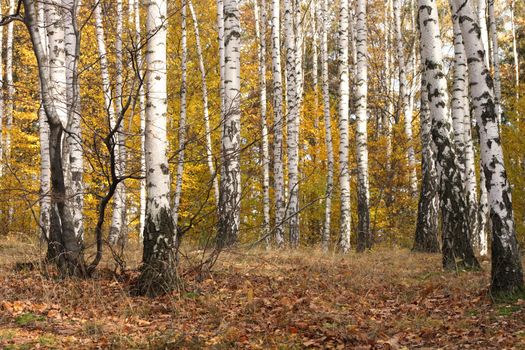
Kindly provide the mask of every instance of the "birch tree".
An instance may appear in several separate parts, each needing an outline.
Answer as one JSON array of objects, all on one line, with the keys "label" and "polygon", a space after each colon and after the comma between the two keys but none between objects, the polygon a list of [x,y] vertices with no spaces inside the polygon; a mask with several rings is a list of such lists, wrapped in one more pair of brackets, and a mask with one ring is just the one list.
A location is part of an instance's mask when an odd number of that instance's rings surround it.
[{"label": "birch tree", "polygon": [[439,185],[437,177],[435,158],[432,148],[431,121],[428,94],[426,90],[426,81],[423,76],[421,84],[420,123],[420,134],[422,146],[421,167],[422,180],[419,200],[415,238],[413,250],[418,252],[435,253],[440,252],[440,245],[438,239],[439,216],[438,213],[438,198],[437,194]]},{"label": "birch tree", "polygon": [[492,78],[484,62],[484,52],[479,30],[469,1],[453,0],[454,14],[458,18],[464,40],[468,65],[470,96],[473,106],[473,112],[478,124],[480,139],[480,150],[482,162],[482,170],[485,175],[490,211],[490,217],[492,225],[492,251],[491,292],[495,294],[513,292],[523,290],[523,276],[521,260],[516,237],[516,231],[513,213],[511,191],[510,186],[506,173],[494,101]]},{"label": "birch tree", "polygon": [[285,219],[285,205],[283,155],[283,92],[282,79],[280,27],[280,0],[272,0],[271,29],[272,57],[273,113],[273,150],[274,162],[273,175],[275,199],[275,241],[277,246],[281,247],[284,243],[283,223]]},{"label": "birch tree", "polygon": [[479,268],[479,264],[474,254],[470,241],[470,230],[463,183],[458,166],[458,160],[453,142],[452,121],[448,111],[448,96],[446,79],[443,71],[442,46],[440,36],[437,6],[435,0],[419,0],[419,23],[421,34],[421,60],[423,64],[423,71],[430,108],[431,128],[433,151],[436,155],[436,163],[439,182],[439,195],[442,218],[442,239],[443,267],[450,270],[468,268]]},{"label": "birch tree", "polygon": [[64,147],[64,156],[66,179],[66,189],[69,200],[70,199],[73,218],[73,223],[76,235],[82,238],[84,234],[84,217],[83,213],[84,207],[83,155],[81,121],[80,110],[80,88],[78,80],[78,65],[80,52],[80,37],[77,22],[77,17],[79,0],[64,0],[63,6],[65,27],[64,35],[66,78],[67,128]]},{"label": "birch tree", "polygon": [[[76,275],[85,276],[88,272],[84,263],[82,240],[75,233],[69,202],[66,198],[66,191],[64,181],[64,173],[62,165],[62,137],[64,126],[63,114],[59,114],[57,106],[62,104],[65,99],[65,92],[61,95],[54,95],[52,87],[54,82],[51,72],[56,62],[52,63],[46,54],[38,24],[37,13],[34,2],[30,0],[23,0],[24,14],[24,22],[29,32],[33,50],[36,57],[40,84],[40,90],[45,111],[50,129],[49,136],[49,153],[51,168],[51,211],[47,258],[58,266],[59,270],[63,276]],[[65,51],[63,39],[55,41],[59,37],[53,35],[60,31],[61,25],[56,17],[51,16],[52,21],[48,24],[48,36],[55,45],[49,55],[55,57]],[[49,4],[45,5],[53,6],[57,4]],[[49,34],[50,31],[55,33]]]},{"label": "birch tree", "polygon": [[193,22],[197,53],[199,64],[199,70],[201,74],[202,102],[203,100],[203,116],[205,128],[206,152],[207,163],[210,174],[214,192],[216,204],[219,204],[219,189],[218,180],[214,163],[209,115],[208,90],[206,76],[206,69],[205,69],[199,30],[199,25],[197,16],[191,1],[189,1],[188,4]]},{"label": "birch tree", "polygon": [[146,73],[145,77],[146,103],[145,155],[146,167],[146,181],[147,197],[143,258],[140,275],[136,287],[136,293],[144,295],[155,295],[170,292],[176,285],[176,233],[173,226],[170,204],[170,179],[167,155],[167,66],[167,0],[148,0],[146,4],[146,30],[148,37],[146,52]]},{"label": "birch tree", "polygon": [[222,144],[221,155],[222,171],[220,181],[219,216],[219,246],[234,244],[238,239],[240,220],[241,181],[240,166],[240,77],[240,16],[238,0],[224,0],[224,34],[225,42],[224,55],[225,59],[223,85],[224,83],[224,117],[222,123]]},{"label": "birch tree", "polygon": [[299,202],[298,189],[299,185],[298,178],[299,152],[299,107],[300,99],[298,85],[299,81],[297,75],[296,42],[293,17],[294,13],[293,0],[284,0],[284,25],[285,37],[286,59],[286,93],[287,115],[287,141],[288,163],[288,181],[289,201],[286,213],[289,225],[290,243],[291,247],[297,247],[299,240]]},{"label": "birch tree", "polygon": [[417,193],[417,177],[415,167],[415,154],[413,145],[412,118],[412,114],[410,110],[409,97],[410,92],[408,88],[408,84],[406,74],[406,67],[404,53],[404,47],[401,29],[401,17],[400,0],[392,0],[393,9],[394,25],[397,47],[397,54],[399,69],[399,89],[400,107],[403,111],[404,119],[404,128],[407,140],[407,155],[409,171],[409,182],[412,193]]},{"label": "birch tree", "polygon": [[[5,155],[8,160],[11,155],[12,130],[14,107],[14,100],[15,88],[13,78],[13,52],[14,30],[14,22],[7,23],[6,55],[6,70],[5,83],[7,87],[7,94],[6,98],[7,102],[5,107],[6,117],[6,126],[5,149]],[[10,13],[14,13],[16,10],[16,0],[9,0],[9,9]],[[51,66],[51,70],[53,71],[53,66]]]},{"label": "birch tree", "polygon": [[339,6],[338,54],[339,94],[338,109],[339,119],[338,123],[339,135],[339,181],[341,208],[340,231],[340,247],[343,253],[349,252],[350,247],[351,216],[350,209],[350,180],[349,157],[349,80],[348,57],[348,49],[349,37],[348,29],[349,21],[348,0],[341,0]]},{"label": "birch tree", "polygon": [[263,178],[262,182],[263,188],[263,225],[262,236],[265,239],[267,247],[269,246],[270,224],[270,201],[269,184],[270,178],[269,161],[269,146],[267,120],[267,101],[266,90],[267,86],[266,77],[266,1],[262,0],[260,7],[258,1],[256,0],[254,4],[254,10],[256,22],[256,35],[258,51],[259,94],[261,121],[261,160],[263,168]]},{"label": "birch tree", "polygon": [[322,238],[322,245],[324,250],[327,251],[329,247],[331,218],[331,202],[333,187],[334,159],[333,151],[331,125],[330,102],[329,82],[328,61],[328,39],[329,23],[327,11],[327,0],[321,0],[321,58],[322,80],[323,109],[325,129],[325,140],[327,156],[327,180],[325,196],[325,215]]},{"label": "birch tree", "polygon": [[356,135],[358,168],[358,236],[357,251],[363,251],[366,249],[370,249],[372,245],[372,239],[370,229],[370,213],[369,206],[370,202],[369,187],[368,164],[367,127],[367,109],[368,69],[367,29],[366,14],[367,16],[366,0],[357,0],[356,46],[357,52],[356,77],[356,95],[355,97],[357,121]]},{"label": "birch tree", "polygon": [[475,245],[479,245],[486,240],[485,234],[485,230],[479,230],[478,219],[477,184],[475,170],[475,160],[471,129],[471,119],[468,95],[468,82],[467,61],[460,27],[457,17],[453,18],[454,50],[455,54],[454,61],[453,91],[451,104],[455,143],[458,154],[459,169],[462,173],[468,210],[471,235],[471,242]]},{"label": "birch tree", "polygon": [[497,34],[496,21],[494,6],[494,0],[488,0],[489,27],[490,29],[490,37],[492,45],[492,63],[494,71],[494,88],[495,106],[498,120],[498,124],[501,125],[502,120],[501,119],[502,112],[501,103],[501,81],[500,72],[499,51],[499,47]]},{"label": "birch tree", "polygon": [[487,0],[478,0],[477,5],[477,17],[479,26],[479,30],[481,35],[481,39],[483,47],[485,53],[484,60],[486,66],[489,67],[490,62],[489,61],[489,46],[487,26],[486,16],[487,8]]},{"label": "birch tree", "polygon": [[187,103],[187,36],[186,21],[187,5],[186,0],[182,0],[181,15],[181,77],[180,100],[180,114],[178,130],[178,145],[177,170],[175,182],[175,192],[173,202],[173,221],[175,229],[178,230],[178,224],[179,208],[182,192],[184,166],[186,139],[186,125]]},{"label": "birch tree", "polygon": [[[118,125],[117,133],[115,135],[115,139],[116,145],[115,149],[116,153],[116,162],[115,166],[119,177],[123,177],[125,172],[126,157],[124,125],[122,117],[121,119],[123,100],[123,9],[122,0],[117,0],[116,5],[115,61],[115,112],[116,116],[122,120]],[[113,210],[110,231],[108,240],[111,244],[115,244],[119,240],[123,240],[125,235],[124,231],[126,226],[126,193],[125,182],[118,183],[113,202]]]},{"label": "birch tree", "polygon": [[[41,104],[38,113],[40,148],[40,206],[39,223],[41,231],[41,237],[43,241],[49,239],[51,208],[51,199],[50,195],[51,189],[51,172],[49,148],[49,142],[50,130],[42,99],[41,97]],[[38,31],[43,48],[46,62],[48,55],[46,26],[45,19],[44,6],[41,2],[38,7]],[[3,76],[3,70],[0,52],[0,76]],[[3,115],[3,95],[0,101],[0,111]],[[2,37],[3,27],[0,27],[0,43],[3,42]],[[48,61],[44,65],[49,66]]]}]

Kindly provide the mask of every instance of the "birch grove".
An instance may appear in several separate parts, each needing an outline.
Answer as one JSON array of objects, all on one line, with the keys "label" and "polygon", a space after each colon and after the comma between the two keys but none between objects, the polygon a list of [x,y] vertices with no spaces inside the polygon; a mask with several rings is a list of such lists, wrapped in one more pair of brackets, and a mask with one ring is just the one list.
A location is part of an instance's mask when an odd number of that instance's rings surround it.
[{"label": "birch grove", "polygon": [[[53,265],[52,276],[89,278],[96,276],[100,265],[109,264],[118,276],[137,270],[129,284],[130,294],[151,297],[185,289],[187,277],[199,283],[248,250],[263,247],[257,254],[271,258],[309,255],[312,248],[347,262],[351,248],[371,256],[379,252],[388,258],[391,250],[407,258],[411,251],[440,255],[445,271],[482,270],[486,261],[491,260],[491,295],[513,295],[523,290],[523,273],[519,247],[524,241],[523,133],[525,126],[521,109],[525,97],[519,75],[523,49],[523,5],[511,0],[508,5],[492,0],[450,0],[447,4],[432,0],[336,0],[266,0],[146,1],[11,0],[0,6],[0,102],[0,234],[39,238],[48,250],[35,260],[39,266]],[[250,281],[244,287],[250,300],[254,291]]]}]

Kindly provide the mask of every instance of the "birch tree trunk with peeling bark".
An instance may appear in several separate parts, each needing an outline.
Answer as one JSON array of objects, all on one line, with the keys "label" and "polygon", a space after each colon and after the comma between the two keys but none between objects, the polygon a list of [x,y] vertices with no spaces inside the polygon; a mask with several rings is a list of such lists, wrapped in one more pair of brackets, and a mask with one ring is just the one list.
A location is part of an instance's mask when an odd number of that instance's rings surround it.
[{"label": "birch tree trunk with peeling bark", "polygon": [[496,21],[494,6],[494,0],[488,0],[489,27],[490,31],[490,37],[492,44],[492,63],[494,71],[494,88],[495,106],[498,120],[498,124],[501,125],[502,110],[501,103],[501,81],[500,72],[499,51],[499,47],[497,34]]},{"label": "birch tree trunk with peeling bark", "polygon": [[471,242],[476,248],[483,239],[480,235],[478,221],[477,181],[475,171],[475,162],[474,150],[471,131],[471,119],[468,95],[468,82],[467,61],[460,27],[457,17],[453,18],[454,50],[455,54],[454,65],[452,108],[452,114],[455,137],[456,148],[459,154],[458,158],[463,179],[469,216],[469,220],[471,235]]},{"label": "birch tree trunk with peeling bark", "polygon": [[283,156],[283,94],[282,77],[280,27],[280,0],[272,0],[271,30],[272,56],[273,112],[273,125],[272,129],[274,134],[273,143],[274,167],[273,171],[274,179],[275,207],[275,219],[274,232],[276,245],[281,248],[284,243],[284,233],[283,226],[286,214],[285,207]]},{"label": "birch tree trunk with peeling bark", "polygon": [[404,127],[407,140],[407,156],[409,171],[409,182],[411,190],[413,194],[417,193],[417,176],[415,166],[415,153],[413,145],[412,119],[413,117],[410,109],[408,85],[406,75],[406,70],[403,39],[401,29],[401,17],[400,0],[392,0],[393,7],[394,25],[397,47],[397,54],[399,69],[399,96],[401,103],[399,108],[403,110],[404,120]]},{"label": "birch tree trunk with peeling bark", "polygon": [[356,68],[356,93],[355,98],[357,122],[356,135],[358,170],[358,219],[357,246],[357,251],[361,252],[372,247],[372,238],[370,230],[370,211],[369,206],[370,202],[369,187],[368,164],[367,127],[367,122],[368,64],[367,29],[367,7],[366,0],[357,0],[356,46],[356,53],[357,57]]},{"label": "birch tree trunk with peeling bark", "polygon": [[146,163],[146,181],[147,197],[143,258],[140,275],[137,282],[135,293],[152,296],[167,293],[173,290],[177,284],[176,263],[176,231],[173,225],[170,203],[170,178],[167,154],[167,27],[167,0],[148,0],[146,4],[146,32],[148,36],[146,52],[146,74],[145,79],[146,101],[145,157]]},{"label": "birch tree trunk with peeling bark", "polygon": [[339,138],[339,180],[341,208],[340,229],[340,239],[339,243],[341,251],[346,254],[350,249],[351,218],[350,207],[350,180],[349,157],[349,82],[348,51],[349,37],[348,33],[349,17],[348,0],[340,0],[339,12],[338,51],[339,95],[338,108],[339,122],[338,120]]},{"label": "birch tree trunk with peeling bark", "polygon": [[294,31],[294,12],[293,0],[284,0],[284,17],[285,42],[286,54],[286,74],[287,78],[286,82],[287,122],[287,141],[288,163],[288,181],[289,201],[286,214],[288,223],[290,240],[290,246],[294,248],[298,246],[299,240],[299,202],[298,189],[299,185],[298,176],[299,154],[299,109],[300,99],[298,86],[299,80],[297,76],[297,68],[296,47],[297,43]]},{"label": "birch tree trunk with peeling bark", "polygon": [[458,166],[458,161],[454,145],[452,126],[452,121],[448,111],[448,97],[446,77],[443,72],[442,45],[440,37],[439,21],[436,0],[419,0],[419,22],[421,33],[421,60],[423,64],[423,71],[430,108],[432,144],[436,159],[437,171],[439,182],[439,196],[442,219],[442,239],[443,267],[448,270],[467,269],[479,269],[479,264],[474,254],[470,241],[470,229],[463,182]]},{"label": "birch tree trunk with peeling bark", "polygon": [[84,205],[83,157],[82,137],[80,107],[80,88],[78,80],[78,62],[79,64],[80,46],[77,19],[79,0],[65,0],[63,4],[65,27],[65,51],[66,81],[67,119],[67,134],[65,135],[64,154],[63,153],[66,184],[66,190],[71,206],[73,218],[73,223],[76,235],[83,238],[84,234],[84,217],[83,213]]},{"label": "birch tree trunk with peeling bark", "polygon": [[[40,206],[39,223],[41,231],[41,238],[43,241],[49,239],[51,208],[51,172],[49,148],[50,129],[43,103],[41,96],[41,105],[38,111],[40,148]],[[38,7],[38,30],[41,42],[42,42],[45,56],[47,61],[48,52],[47,47],[47,35],[45,19],[44,7],[41,2]],[[3,70],[0,50],[0,76],[3,76]],[[0,101],[1,105],[0,113],[3,115],[3,96]],[[2,39],[3,27],[0,27],[0,43],[3,43]],[[43,63],[48,66],[48,62]]]},{"label": "birch tree trunk with peeling bark", "polygon": [[175,190],[172,211],[174,228],[178,231],[178,225],[179,209],[182,192],[184,167],[185,156],[186,138],[187,96],[187,36],[186,21],[187,5],[186,0],[182,0],[181,15],[181,77],[180,100],[180,114],[178,130],[178,152],[175,183]]},{"label": "birch tree trunk with peeling bark", "polygon": [[440,245],[438,239],[439,216],[438,211],[438,185],[435,158],[432,148],[431,127],[430,110],[426,88],[426,80],[422,77],[421,87],[420,122],[420,134],[422,146],[421,167],[421,172],[422,176],[417,218],[416,230],[413,251],[428,253],[438,253],[440,250]]},{"label": "birch tree trunk with peeling bark", "polygon": [[[124,120],[121,115],[123,102],[123,11],[122,0],[116,0],[116,25],[115,48],[115,96],[116,116],[121,119],[115,136],[116,144],[115,152],[116,151],[115,164],[118,176],[123,177],[125,173],[126,163],[125,137],[124,128]],[[126,190],[124,180],[117,185],[113,201],[113,209],[109,237],[108,239],[110,244],[115,244],[119,241],[123,246],[126,236],[125,232],[126,228]]]},{"label": "birch tree trunk with peeling bark", "polygon": [[211,180],[214,191],[216,206],[219,202],[219,190],[218,179],[214,163],[209,114],[208,94],[208,90],[206,77],[206,73],[202,51],[202,48],[200,39],[198,19],[191,1],[188,2],[188,3],[194,26],[194,30],[196,43],[197,52],[199,63],[199,68],[201,75],[201,82],[203,106],[203,115],[205,127],[206,139],[206,153],[207,163],[211,178]]},{"label": "birch tree trunk with peeling bark", "polygon": [[[258,64],[259,86],[260,111],[261,117],[261,158],[263,169],[263,177],[262,181],[263,189],[263,225],[262,236],[266,242],[266,246],[269,247],[270,223],[270,202],[269,183],[270,179],[269,166],[270,161],[269,156],[267,117],[267,101],[266,90],[267,86],[266,77],[266,1],[262,0],[260,7],[258,1],[256,0],[254,6],[256,25],[256,35],[258,51]],[[259,18],[260,11],[260,20]]]},{"label": "birch tree trunk with peeling bark", "polygon": [[453,0],[453,14],[458,17],[464,41],[468,65],[470,95],[473,106],[473,112],[478,123],[481,149],[482,169],[485,177],[490,209],[490,217],[492,225],[492,250],[491,293],[496,294],[505,294],[523,291],[524,285],[521,259],[516,237],[516,231],[512,206],[511,188],[506,173],[500,135],[494,101],[492,77],[484,62],[485,53],[478,28],[471,5],[469,1]]},{"label": "birch tree trunk with peeling bark", "polygon": [[330,102],[329,82],[328,61],[328,38],[329,24],[327,10],[327,0],[321,0],[321,58],[322,82],[323,108],[325,131],[325,140],[327,156],[327,180],[325,196],[325,214],[322,237],[322,247],[325,252],[329,250],[331,218],[331,201],[333,189],[334,160],[331,127]]},{"label": "birch tree trunk with peeling bark", "polygon": [[240,105],[240,34],[240,13],[238,0],[224,0],[224,36],[225,40],[224,55],[224,119],[222,123],[222,146],[221,150],[222,170],[220,181],[219,220],[218,230],[219,234],[219,246],[230,246],[238,241],[240,221],[241,183],[240,162],[240,118],[241,114]]},{"label": "birch tree trunk with peeling bark", "polygon": [[[7,26],[6,53],[6,72],[5,83],[7,86],[6,107],[5,111],[6,115],[6,124],[5,147],[5,158],[9,160],[11,153],[12,128],[14,108],[14,98],[15,90],[13,78],[13,52],[14,30],[14,22],[10,22]],[[9,0],[9,9],[10,13],[14,13],[16,10],[16,0]],[[53,65],[51,67],[51,71],[54,72]]]},{"label": "birch tree trunk with peeling bark", "polygon": [[479,30],[481,35],[481,39],[483,47],[485,53],[484,60],[485,65],[488,67],[490,66],[489,53],[489,46],[487,26],[486,16],[487,8],[487,0],[478,0],[477,5],[477,17],[479,26]]},{"label": "birch tree trunk with peeling bark", "polygon": [[[44,108],[50,128],[49,143],[49,150],[51,169],[51,211],[47,258],[58,266],[61,276],[84,276],[88,273],[84,263],[82,239],[75,234],[72,216],[66,196],[66,191],[64,181],[64,174],[62,166],[62,134],[64,129],[63,114],[59,114],[57,106],[61,105],[65,99],[65,89],[62,95],[54,95],[52,87],[53,83],[50,72],[56,63],[45,64],[49,62],[41,38],[38,26],[37,13],[34,2],[30,0],[23,0],[24,14],[24,22],[29,32],[33,50],[36,57],[40,84],[40,89]],[[54,41],[50,41],[55,45],[49,54],[53,51],[54,57],[65,51],[62,30],[62,40],[59,40],[59,34],[62,27],[55,16],[51,15],[47,28],[54,35],[47,35]],[[47,3],[45,10],[51,10],[47,6],[54,7],[58,5],[54,3]]]}]

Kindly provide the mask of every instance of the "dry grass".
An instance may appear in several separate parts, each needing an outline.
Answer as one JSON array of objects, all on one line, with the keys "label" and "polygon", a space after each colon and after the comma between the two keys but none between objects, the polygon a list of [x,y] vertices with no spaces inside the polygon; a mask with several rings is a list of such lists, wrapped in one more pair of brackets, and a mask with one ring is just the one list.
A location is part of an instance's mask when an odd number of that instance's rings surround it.
[{"label": "dry grass", "polygon": [[[211,275],[201,281],[189,273],[180,292],[154,299],[130,297],[127,291],[136,273],[129,273],[116,279],[110,272],[114,264],[107,260],[103,262],[98,277],[88,280],[56,280],[44,277],[37,271],[13,272],[14,262],[33,259],[40,253],[34,242],[22,242],[13,238],[0,241],[0,303],[0,346],[6,349],[43,348],[188,349],[217,349],[243,348],[266,349],[335,348],[381,349],[428,348],[525,349],[525,311],[522,299],[506,304],[493,305],[487,295],[489,265],[484,263],[484,272],[446,273],[440,270],[440,255],[414,254],[406,250],[380,248],[366,254],[326,255],[314,249],[294,251],[233,251],[222,254]],[[141,258],[136,242],[126,254],[129,267],[136,267]]]}]

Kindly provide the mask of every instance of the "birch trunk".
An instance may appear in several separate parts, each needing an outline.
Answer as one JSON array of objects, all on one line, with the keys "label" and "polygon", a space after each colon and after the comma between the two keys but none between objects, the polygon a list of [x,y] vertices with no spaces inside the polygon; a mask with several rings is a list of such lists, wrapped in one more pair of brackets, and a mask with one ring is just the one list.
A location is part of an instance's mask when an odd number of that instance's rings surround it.
[{"label": "birch trunk", "polygon": [[319,115],[318,111],[319,99],[319,89],[318,66],[318,51],[319,39],[318,26],[319,26],[317,17],[319,14],[317,1],[313,0],[311,5],[312,31],[312,78],[314,93],[314,108],[315,112],[314,119],[314,128],[317,129],[319,128]]},{"label": "birch trunk", "polygon": [[[15,90],[13,78],[13,52],[14,30],[14,22],[10,22],[7,26],[6,53],[6,76],[5,84],[7,85],[7,89],[6,117],[6,126],[5,149],[5,155],[6,159],[9,159],[11,155],[11,143],[14,106],[14,98]],[[16,0],[9,0],[9,13],[15,13],[16,9]]]},{"label": "birch trunk", "polygon": [[[119,177],[123,177],[125,172],[126,164],[125,136],[124,129],[124,120],[121,115],[122,114],[123,92],[123,11],[122,0],[116,0],[116,25],[115,48],[115,95],[116,117],[121,119],[115,136],[116,144],[115,150],[116,154],[115,161],[116,170]],[[114,244],[118,241],[124,245],[126,235],[124,231],[126,227],[126,193],[125,182],[118,183],[113,201],[113,206],[112,217],[109,236],[108,240],[110,244]]]},{"label": "birch trunk", "polygon": [[[49,147],[49,143],[50,129],[45,110],[42,101],[38,112],[39,124],[40,154],[40,208],[39,223],[41,231],[41,238],[43,241],[49,239],[51,209],[51,173]],[[48,56],[47,45],[47,37],[44,7],[41,2],[38,7],[38,30],[41,42],[43,43],[44,53],[46,57]],[[1,50],[0,52],[0,76],[3,76],[3,69],[1,59]],[[3,97],[0,100],[0,112],[3,116]],[[3,43],[2,35],[4,27],[0,27],[0,43]],[[48,66],[49,62],[44,64]]]},{"label": "birch trunk", "polygon": [[419,22],[421,33],[421,61],[424,62],[423,72],[427,85],[427,94],[430,107],[431,125],[431,131],[433,143],[433,150],[436,155],[437,172],[439,181],[439,195],[442,218],[443,260],[443,268],[450,270],[469,268],[479,268],[479,264],[474,254],[470,241],[470,229],[463,182],[458,167],[458,161],[453,142],[452,121],[448,111],[448,97],[446,77],[443,73],[442,46],[440,36],[438,12],[435,0],[419,0]]},{"label": "birch trunk", "polygon": [[410,110],[408,84],[406,76],[406,68],[404,54],[404,47],[401,29],[401,17],[400,0],[393,0],[393,11],[397,49],[397,54],[399,69],[399,89],[400,107],[403,111],[404,117],[404,127],[407,140],[407,156],[409,171],[409,180],[410,188],[413,194],[417,193],[417,178],[415,166],[415,154],[413,145],[412,118],[412,114]]},{"label": "birch trunk", "polygon": [[349,157],[349,80],[348,57],[348,46],[349,42],[348,27],[349,21],[348,0],[340,0],[339,11],[338,53],[339,94],[338,110],[339,118],[338,126],[339,132],[339,181],[341,208],[340,231],[340,248],[343,253],[349,252],[350,247],[351,218],[350,207],[350,180]]},{"label": "birch trunk", "polygon": [[224,71],[224,119],[222,125],[222,147],[221,151],[222,163],[222,171],[220,182],[219,221],[219,246],[228,246],[237,242],[238,238],[240,222],[241,180],[240,165],[240,118],[241,114],[240,105],[240,16],[238,0],[224,0],[224,35],[225,41],[224,56],[225,60]]},{"label": "birch trunk", "polygon": [[290,243],[291,247],[297,247],[299,242],[299,203],[298,190],[299,184],[298,180],[299,148],[299,109],[300,99],[298,86],[299,80],[297,76],[296,40],[294,30],[294,13],[293,0],[285,0],[284,15],[285,44],[286,50],[286,73],[287,79],[286,83],[287,123],[287,141],[288,163],[288,181],[289,201],[286,214],[289,221],[289,225]]},{"label": "birch trunk", "polygon": [[439,185],[437,176],[435,156],[432,149],[430,108],[428,100],[428,93],[426,90],[426,81],[423,76],[421,88],[420,132],[422,145],[421,168],[422,180],[419,200],[418,205],[418,212],[415,238],[413,250],[418,252],[433,253],[438,253],[440,249],[438,238],[439,217],[438,210],[438,187]]},{"label": "birch trunk", "polygon": [[138,279],[136,293],[144,295],[156,295],[170,292],[176,285],[176,232],[173,226],[170,204],[170,179],[167,155],[167,66],[167,0],[148,0],[146,4],[146,29],[148,37],[146,52],[146,61],[147,65],[145,79],[146,101],[146,127],[145,131],[146,167],[146,195],[147,201],[144,240],[143,262],[140,275]]},{"label": "birch trunk", "polygon": [[[263,188],[263,227],[262,236],[265,240],[267,248],[269,247],[270,223],[270,204],[269,181],[270,181],[269,166],[270,161],[269,158],[268,132],[267,121],[267,103],[266,88],[267,88],[266,75],[266,1],[262,0],[260,10],[258,1],[256,0],[254,6],[256,25],[256,35],[258,46],[258,63],[259,85],[261,124],[261,138],[262,144],[261,157],[263,169],[263,178],[262,182]],[[260,12],[260,20],[259,17],[259,10]]]},{"label": "birch trunk", "polygon": [[513,214],[510,184],[507,179],[500,136],[495,109],[492,80],[488,70],[484,63],[484,50],[474,17],[471,3],[454,0],[454,15],[458,16],[464,41],[468,65],[470,92],[470,96],[473,103],[473,111],[478,123],[481,148],[482,170],[485,175],[490,211],[490,217],[492,225],[492,275],[491,292],[495,294],[502,293],[510,293],[523,290],[523,277],[521,260],[516,237],[516,232]]},{"label": "birch trunk", "polygon": [[490,67],[489,56],[489,46],[487,26],[486,16],[487,8],[487,0],[478,0],[477,5],[477,17],[479,26],[479,30],[481,35],[481,39],[483,47],[485,53],[484,60],[486,67]]},{"label": "birch trunk", "polygon": [[455,59],[454,60],[454,69],[452,107],[452,114],[455,137],[456,149],[458,153],[459,169],[462,174],[464,185],[468,210],[471,236],[471,242],[475,247],[480,242],[478,220],[477,185],[476,180],[474,158],[474,150],[471,132],[471,119],[468,95],[468,83],[467,60],[462,37],[461,30],[456,16],[453,20],[454,44]]},{"label": "birch trunk", "polygon": [[186,139],[186,127],[187,105],[187,34],[186,23],[187,5],[186,0],[182,0],[181,17],[181,77],[180,100],[180,114],[178,130],[178,145],[177,170],[175,182],[175,190],[173,202],[173,213],[172,211],[174,228],[178,231],[178,223],[179,209],[182,191],[185,155]]},{"label": "birch trunk", "polygon": [[209,169],[215,197],[216,205],[219,203],[219,189],[218,180],[214,164],[212,144],[209,115],[208,96],[208,90],[206,78],[206,71],[205,69],[200,38],[198,20],[191,1],[188,3],[194,26],[194,30],[196,43],[197,52],[199,63],[199,68],[201,75],[202,98],[203,102],[203,114],[205,126],[206,140],[206,152],[207,164]]},{"label": "birch trunk", "polygon": [[357,123],[356,132],[357,155],[358,165],[358,226],[357,251],[361,252],[372,247],[372,238],[370,230],[369,187],[368,164],[367,131],[367,96],[368,66],[367,29],[366,14],[367,16],[366,0],[357,0],[356,46],[357,61],[356,64],[356,87],[355,96]]},{"label": "birch trunk", "polygon": [[80,46],[77,22],[77,14],[79,0],[65,0],[63,4],[64,8],[65,34],[66,84],[67,116],[67,125],[68,133],[65,138],[64,149],[64,164],[66,172],[66,192],[71,203],[71,207],[75,232],[78,237],[83,238],[84,234],[84,219],[83,215],[84,201],[83,160],[82,135],[80,112],[80,89],[78,79],[78,64],[80,52]]},{"label": "birch trunk", "polygon": [[[66,196],[66,191],[64,183],[64,173],[62,167],[61,147],[63,127],[63,122],[57,108],[65,99],[65,90],[62,96],[54,95],[52,87],[53,81],[49,71],[53,69],[53,64],[47,65],[48,60],[39,31],[35,3],[30,0],[23,0],[24,12],[24,22],[29,32],[34,53],[36,57],[39,72],[40,88],[43,104],[50,128],[49,147],[51,170],[51,214],[47,258],[57,264],[62,275],[66,276],[71,275],[85,276],[87,272],[84,265],[82,240],[75,233],[72,217]],[[49,52],[64,52],[64,40],[55,42],[56,46]],[[48,30],[53,31],[61,26],[55,21],[48,25]],[[47,4],[52,6],[57,4]]]},{"label": "birch trunk", "polygon": [[489,25],[490,31],[490,36],[492,44],[492,61],[494,72],[494,88],[495,106],[498,120],[498,124],[501,125],[502,110],[501,105],[501,81],[500,72],[499,51],[499,47],[497,34],[496,21],[494,6],[494,0],[488,0]]},{"label": "birch trunk", "polygon": [[386,44],[385,61],[385,74],[387,98],[386,101],[385,115],[383,123],[386,127],[385,131],[386,141],[386,155],[387,161],[386,165],[387,173],[390,174],[391,170],[392,146],[392,126],[393,122],[392,119],[394,111],[393,112],[392,95],[391,97],[392,89],[392,75],[391,62],[392,36],[391,31],[392,13],[392,7],[391,0],[386,0],[384,13],[385,17],[385,37],[384,39]]},{"label": "birch trunk", "polygon": [[221,102],[221,112],[220,119],[222,124],[224,118],[224,110],[225,106],[224,97],[225,95],[224,90],[225,56],[225,31],[224,24],[225,26],[224,9],[224,0],[217,0],[217,24],[218,36],[219,58],[219,70],[221,79],[219,81],[219,91]]},{"label": "birch trunk", "polygon": [[272,73],[273,95],[273,108],[274,112],[273,119],[273,132],[274,136],[273,141],[274,169],[275,215],[275,242],[278,247],[282,247],[284,243],[283,225],[285,218],[285,204],[283,158],[283,97],[282,74],[280,41],[280,0],[272,0],[271,30],[272,54]]},{"label": "birch trunk", "polygon": [[331,213],[331,202],[333,187],[334,160],[332,140],[331,124],[330,105],[329,79],[328,64],[328,39],[329,23],[327,11],[327,0],[321,0],[321,18],[322,22],[321,33],[321,58],[322,80],[323,107],[325,130],[325,139],[327,158],[327,179],[325,199],[325,217],[322,238],[322,244],[324,251],[328,251],[330,239]]},{"label": "birch trunk", "polygon": [[[141,152],[141,156],[140,160],[141,164],[141,174],[144,178],[140,179],[140,204],[139,227],[139,237],[142,242],[145,227],[146,207],[146,181],[145,177],[146,173],[145,156],[145,136],[146,114],[146,103],[144,90],[144,86],[142,83],[138,92],[139,96],[140,118]],[[141,43],[142,41],[140,15],[140,0],[135,0],[133,4],[134,5],[135,39],[137,43]],[[143,78],[143,64],[144,66],[142,50],[139,47],[136,52],[137,58],[137,64],[138,74]]]}]

